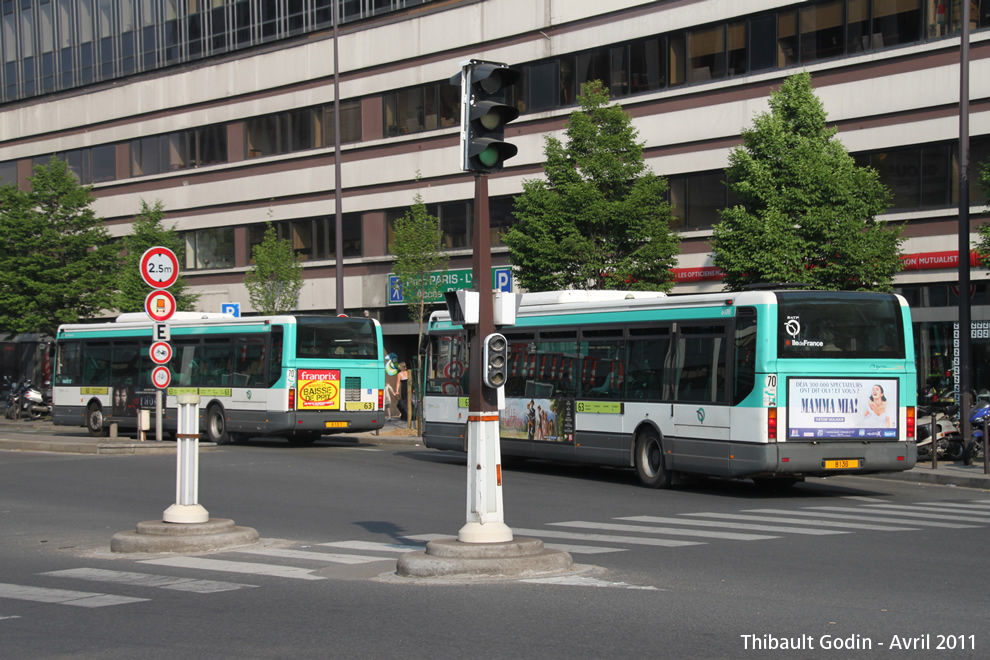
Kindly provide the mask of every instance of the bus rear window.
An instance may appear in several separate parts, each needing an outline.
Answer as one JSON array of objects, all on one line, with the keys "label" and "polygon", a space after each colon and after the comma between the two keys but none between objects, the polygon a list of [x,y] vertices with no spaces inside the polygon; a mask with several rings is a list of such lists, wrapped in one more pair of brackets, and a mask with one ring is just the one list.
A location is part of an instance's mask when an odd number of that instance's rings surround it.
[{"label": "bus rear window", "polygon": [[830,359],[843,358],[904,359],[905,353],[900,304],[894,295],[862,292],[838,292],[796,291],[777,293],[778,303],[777,354],[779,358],[807,358]]},{"label": "bus rear window", "polygon": [[377,338],[374,322],[368,319],[361,319],[326,317],[297,317],[296,356],[300,358],[311,359],[365,359],[378,360]]}]

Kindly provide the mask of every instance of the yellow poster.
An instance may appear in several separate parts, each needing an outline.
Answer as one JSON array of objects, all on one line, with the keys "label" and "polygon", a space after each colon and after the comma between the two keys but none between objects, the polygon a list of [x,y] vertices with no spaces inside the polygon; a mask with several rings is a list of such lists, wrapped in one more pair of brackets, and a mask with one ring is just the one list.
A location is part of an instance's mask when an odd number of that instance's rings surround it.
[{"label": "yellow poster", "polygon": [[340,370],[317,370],[299,369],[297,409],[302,410],[339,410],[341,397]]}]

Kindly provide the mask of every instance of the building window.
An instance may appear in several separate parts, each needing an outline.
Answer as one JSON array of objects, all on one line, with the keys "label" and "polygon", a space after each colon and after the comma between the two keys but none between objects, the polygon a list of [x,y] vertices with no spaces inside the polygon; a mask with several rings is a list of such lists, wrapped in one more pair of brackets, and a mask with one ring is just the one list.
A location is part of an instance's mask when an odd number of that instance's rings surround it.
[{"label": "building window", "polygon": [[223,124],[141,138],[130,142],[131,166],[131,176],[145,176],[227,162],[227,151],[226,128]]},{"label": "building window", "polygon": [[214,227],[185,232],[183,236],[185,243],[185,268],[189,270],[227,268],[234,265],[234,232],[232,227]]},{"label": "building window", "polygon": [[116,176],[116,150],[113,144],[60,152],[51,155],[43,155],[32,158],[32,171],[35,166],[47,166],[52,155],[64,161],[69,169],[81,184],[85,185],[114,180]]},{"label": "building window", "polygon": [[[343,144],[361,141],[362,135],[362,121],[360,100],[352,100],[346,101],[342,100],[339,104],[340,110],[340,124],[341,136],[339,141]],[[323,145],[332,147],[335,141],[334,136],[335,127],[334,122],[334,104],[325,105],[323,111],[323,133],[325,137]]]},{"label": "building window", "polygon": [[726,175],[724,170],[672,176],[668,178],[668,198],[674,218],[671,224],[671,229],[677,231],[710,229],[720,221],[719,211],[736,202],[734,196],[730,196],[726,183]]},{"label": "building window", "polygon": [[[335,216],[320,217],[278,222],[274,223],[278,240],[289,240],[296,255],[303,261],[334,259],[336,254]],[[359,213],[344,213],[342,217],[342,246],[344,258],[357,258],[363,256],[363,215]],[[259,223],[248,226],[247,263],[254,264],[253,253],[254,247],[262,243],[268,223]]]},{"label": "building window", "polygon": [[17,185],[17,162],[12,160],[10,161],[0,162],[0,186],[7,185]]}]

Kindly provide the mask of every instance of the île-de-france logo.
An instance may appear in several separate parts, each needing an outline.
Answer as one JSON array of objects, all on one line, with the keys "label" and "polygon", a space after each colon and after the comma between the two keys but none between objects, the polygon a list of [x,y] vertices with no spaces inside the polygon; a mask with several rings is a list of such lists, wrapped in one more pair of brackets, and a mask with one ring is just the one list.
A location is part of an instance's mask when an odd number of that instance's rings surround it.
[{"label": "\u00eele-de-france logo", "polygon": [[704,423],[705,417],[705,412],[703,408],[699,408],[696,412],[699,422]]}]

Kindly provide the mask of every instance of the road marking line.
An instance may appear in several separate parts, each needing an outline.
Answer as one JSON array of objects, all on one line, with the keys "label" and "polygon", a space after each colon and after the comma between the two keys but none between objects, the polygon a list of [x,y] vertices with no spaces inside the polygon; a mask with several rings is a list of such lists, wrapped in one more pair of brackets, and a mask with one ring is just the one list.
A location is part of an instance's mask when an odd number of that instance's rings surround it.
[{"label": "road marking line", "polygon": [[[772,522],[805,525],[815,525],[825,527],[882,531],[918,531],[918,528],[888,526],[846,522],[826,521],[814,519],[805,519],[770,516],[766,516],[731,514],[684,514],[711,517],[729,517],[733,519],[763,522]],[[783,527],[778,529],[786,533],[792,532],[793,528]],[[788,512],[780,511],[781,515]]]},{"label": "road marking line", "polygon": [[141,602],[149,600],[144,598],[134,598],[97,593],[35,587],[19,585],[0,583],[0,598],[67,605],[90,608],[100,607]]},{"label": "road marking line", "polygon": [[602,554],[616,552],[625,552],[629,550],[625,548],[611,548],[595,546],[584,546],[567,544],[549,543],[544,543],[545,548],[565,551],[571,554]]},{"label": "road marking line", "polygon": [[[986,522],[990,522],[990,512],[982,507],[974,508],[967,508],[957,504],[921,503],[925,511],[936,511],[951,514],[959,514],[981,516]],[[915,506],[909,507],[899,507],[911,511],[918,511],[919,509]],[[890,507],[895,505],[885,505],[883,506]],[[882,505],[876,505],[878,509]]]},{"label": "road marking line", "polygon": [[548,584],[572,586],[583,586],[601,588],[617,588],[637,590],[643,590],[662,591],[655,586],[641,586],[633,585],[623,582],[609,582],[590,577],[576,576],[559,576],[555,577],[524,579],[519,582],[538,584]]},{"label": "road marking line", "polygon": [[[613,531],[699,537],[749,541],[774,539],[779,537],[772,536],[726,532],[720,532],[662,527],[655,527],[639,525],[630,525],[610,523],[600,523],[580,521],[547,523],[554,526],[560,526]],[[671,519],[656,518],[648,516],[641,517],[619,518],[621,520],[632,520],[642,522],[670,522]],[[724,526],[724,524],[713,523],[709,526]],[[696,521],[682,521],[688,524]],[[674,518],[673,522],[683,522]],[[705,527],[704,523],[698,524]]]},{"label": "road marking line", "polygon": [[425,549],[425,545],[409,545],[362,541],[344,541],[342,542],[321,543],[316,545],[331,547],[360,550],[366,550],[388,552],[396,552],[403,553],[415,551],[420,551]]},{"label": "road marking line", "polygon": [[866,496],[843,496],[844,499],[858,500],[861,501],[873,503],[880,503],[889,502],[889,500]]},{"label": "road marking line", "polygon": [[513,528],[514,533],[523,536],[537,538],[544,537],[573,540],[582,540],[599,542],[668,547],[678,547],[700,545],[706,544],[705,542],[685,541],[669,539],[659,539],[596,534],[581,534],[551,530],[523,529]]},{"label": "road marking line", "polygon": [[[933,512],[930,513],[907,510],[907,511],[863,507],[859,508],[843,507],[826,507],[807,507],[808,509],[815,510],[862,513],[871,513],[879,515],[892,516],[900,516],[909,518],[930,519],[936,519],[946,521],[955,521],[973,523],[981,523],[986,524],[990,522],[985,519],[970,517],[949,515]],[[915,524],[914,520],[911,520],[910,524]]]},{"label": "road marking line", "polygon": [[240,562],[193,557],[176,557],[150,560],[141,560],[140,563],[169,566],[175,567],[238,573],[307,580],[322,580],[326,578],[311,575],[312,570],[295,567],[246,562]]},{"label": "road marking line", "polygon": [[[638,516],[619,519],[646,522],[666,523],[673,522],[680,524],[714,527],[721,527],[741,529],[810,535],[832,535],[849,533],[840,531],[819,529],[797,528],[740,523],[690,520],[679,518],[668,518],[652,516]],[[736,514],[695,513],[697,514],[681,514],[693,516],[719,518],[735,518]],[[764,538],[780,538],[774,536]]]},{"label": "road marking line", "polygon": [[[936,527],[958,529],[974,528],[979,526],[930,521],[908,520],[875,516],[841,514],[837,513],[827,513],[816,511],[797,511],[777,509],[756,509],[745,511],[749,513],[759,513],[780,514],[800,516],[812,516],[816,518],[825,518],[845,520],[853,520],[900,524],[908,524],[914,527]],[[851,511],[863,511],[860,509],[847,509]]]},{"label": "road marking line", "polygon": [[236,583],[185,578],[138,573],[87,568],[79,568],[41,573],[40,575],[71,578],[75,579],[133,585],[142,587],[159,588],[180,591],[199,593],[212,593],[236,590],[243,588],[252,588],[256,586]]},{"label": "road marking line", "polygon": [[376,557],[307,551],[279,548],[246,548],[232,551],[240,553],[285,558],[298,559],[347,564],[359,564],[380,561],[395,561],[390,557]]},{"label": "road marking line", "polygon": [[[975,513],[975,510],[982,510],[990,513],[987,509],[988,504],[990,504],[990,500],[986,502],[982,501],[976,501],[978,502],[964,503],[950,503],[928,502],[918,503],[923,506],[946,506],[946,505],[954,507],[967,509],[967,512]],[[974,511],[969,511],[969,509],[974,509]]]}]

